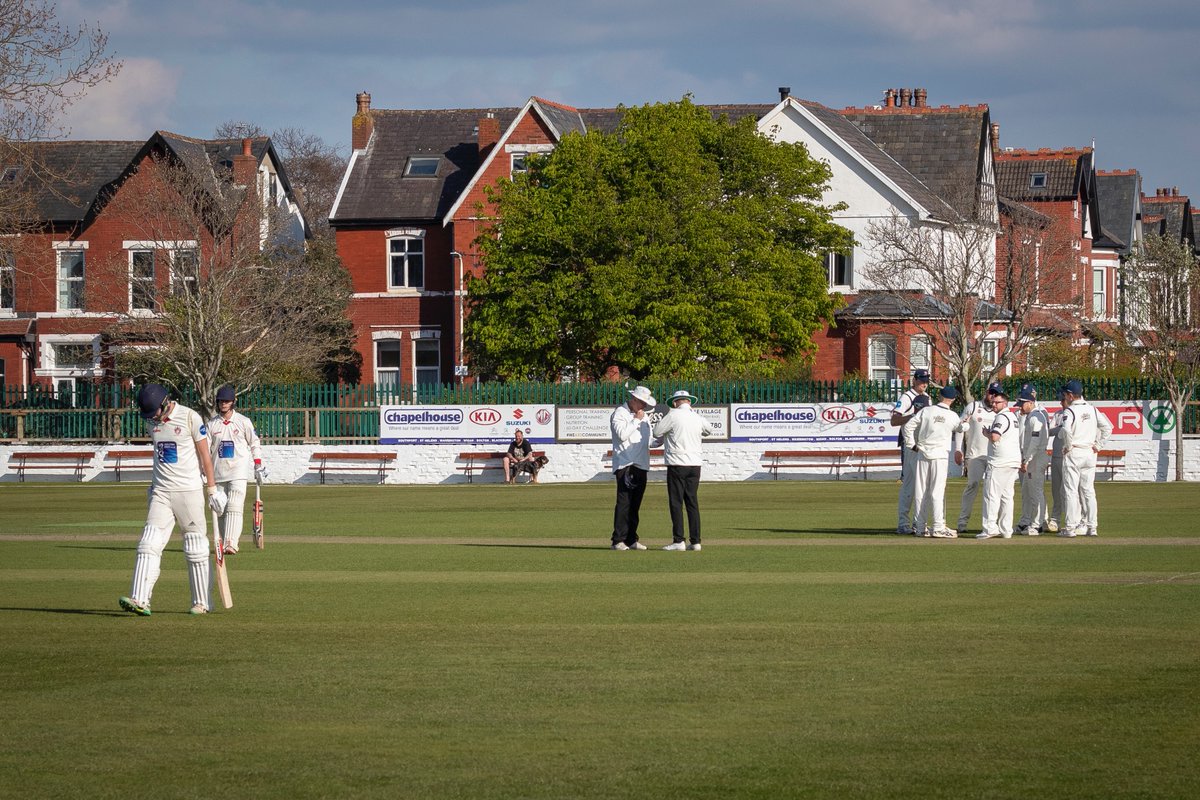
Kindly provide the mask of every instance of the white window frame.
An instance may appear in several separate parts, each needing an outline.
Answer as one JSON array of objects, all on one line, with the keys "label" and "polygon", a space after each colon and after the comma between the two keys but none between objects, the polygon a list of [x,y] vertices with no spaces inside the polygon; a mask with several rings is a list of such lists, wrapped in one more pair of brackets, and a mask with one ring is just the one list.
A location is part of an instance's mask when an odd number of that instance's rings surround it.
[{"label": "white window frame", "polygon": [[986,374],[994,370],[999,360],[999,340],[986,337],[980,340],[979,348],[980,352],[981,374]]},{"label": "white window frame", "polygon": [[[388,231],[386,237],[385,264],[388,291],[405,290],[424,291],[426,274],[425,242],[425,231],[421,229],[404,229],[397,231]],[[402,253],[393,252],[393,242],[419,242],[420,248],[419,254],[421,258],[421,280],[419,285],[410,285],[408,282],[411,275],[410,257],[415,254],[411,249],[407,249]],[[398,256],[403,256],[405,262],[403,270],[404,283],[394,283],[393,259]]]},{"label": "white window frame", "polygon": [[[827,276],[827,289],[850,289],[853,285],[853,252],[842,253],[830,252],[825,254],[824,260]],[[838,259],[842,260],[841,270],[844,281],[837,281]]]},{"label": "white window frame", "polygon": [[[373,339],[373,350],[374,382],[377,387],[384,387],[391,388],[401,386],[403,362],[402,355],[403,349],[400,337],[396,335],[388,335]],[[389,345],[389,351],[394,347],[397,360],[396,366],[380,367],[380,361],[381,345]],[[388,377],[386,381],[381,379],[384,376]]]},{"label": "white window frame", "polygon": [[915,334],[909,337],[909,362],[910,370],[925,369],[932,372],[932,342],[930,336],[923,334]]},{"label": "white window frame", "polygon": [[[423,385],[441,385],[441,348],[440,333],[436,331],[415,331],[411,333],[412,339],[411,347],[413,370],[413,388],[418,388]],[[437,365],[419,365],[418,353],[423,350],[435,352],[437,356]],[[432,373],[434,380],[430,381],[422,381],[420,376]],[[428,346],[428,342],[433,342],[433,347]]]},{"label": "white window frame", "polygon": [[[1092,310],[1093,318],[1102,319],[1107,317],[1107,282],[1106,277],[1107,269],[1104,267],[1093,267],[1093,274],[1092,301]],[[1099,301],[1099,307],[1096,306]]]},{"label": "white window frame", "polygon": [[[884,380],[895,381],[898,376],[896,360],[897,342],[897,337],[891,334],[879,333],[868,337],[867,349],[868,361],[868,375],[870,380]],[[881,363],[877,357],[877,342],[886,347],[885,354],[890,353],[890,359],[886,359]]]},{"label": "white window frame", "polygon": [[[56,308],[58,312],[84,311],[86,303],[86,285],[87,263],[86,255],[88,248],[88,242],[54,242],[53,247],[56,252]],[[78,253],[82,261],[82,268],[80,277],[65,279],[70,283],[79,283],[79,306],[63,306],[64,292],[63,259],[67,256]]]},{"label": "white window frame", "polygon": [[[405,166],[404,177],[423,178],[435,178],[440,168],[441,156],[410,156]],[[429,165],[432,164],[433,170],[428,172]],[[421,171],[413,171],[418,168]]]},{"label": "white window frame", "polygon": [[[195,243],[186,242],[167,251],[170,265],[169,274],[169,292],[173,294],[187,288],[190,282],[194,291],[199,282],[200,254],[199,248],[195,246],[187,246]],[[179,254],[189,252],[195,254],[196,275],[189,276],[180,275],[178,261]]]},{"label": "white window frame", "polygon": [[[128,307],[131,314],[140,315],[151,315],[156,312],[158,303],[157,280],[157,251],[152,248],[136,248],[128,250]],[[149,277],[136,275],[134,267],[138,254],[148,254],[150,259],[150,273]],[[135,306],[134,302],[136,293],[135,289],[140,285],[148,285],[149,307],[141,306]]]},{"label": "white window frame", "polygon": [[[100,377],[103,371],[100,365],[100,336],[85,334],[44,334],[39,337],[39,367],[35,373],[40,377],[46,377],[55,379],[66,378],[89,378]],[[68,366],[60,366],[57,362],[57,347],[65,345],[89,345],[92,350],[92,362],[90,367]]]},{"label": "white window frame", "polygon": [[1048,174],[1044,172],[1035,172],[1030,174],[1030,183],[1029,185],[1031,189],[1046,188],[1048,185]]},{"label": "white window frame", "polygon": [[[10,251],[0,251],[0,315],[10,315],[15,313],[16,296],[15,276],[16,278],[15,254]],[[5,288],[6,286],[9,299],[5,302]]]}]

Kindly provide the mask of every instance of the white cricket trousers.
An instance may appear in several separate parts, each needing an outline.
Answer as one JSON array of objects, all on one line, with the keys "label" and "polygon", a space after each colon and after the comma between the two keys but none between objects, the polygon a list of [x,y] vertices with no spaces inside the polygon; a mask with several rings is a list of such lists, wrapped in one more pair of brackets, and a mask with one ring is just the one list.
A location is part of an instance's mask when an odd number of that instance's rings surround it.
[{"label": "white cricket trousers", "polygon": [[137,603],[149,607],[154,587],[160,573],[162,553],[177,522],[183,534],[183,548],[189,572],[192,606],[201,605],[211,610],[209,599],[210,566],[205,513],[207,507],[202,490],[169,492],[153,489],[150,494],[146,526],[137,547],[135,565],[130,596]]},{"label": "white cricket trousers", "polygon": [[219,484],[227,494],[228,501],[224,513],[219,517],[222,541],[232,546],[235,550],[239,548],[239,542],[243,526],[245,496],[246,498],[247,481],[242,479],[220,482]]},{"label": "white cricket trousers", "polygon": [[976,497],[983,483],[987,467],[987,459],[986,455],[966,459],[963,464],[966,477],[966,484],[962,496],[960,513],[956,527],[957,531],[961,533],[967,530]]},{"label": "white cricket trousers", "polygon": [[1027,471],[1020,474],[1022,509],[1019,526],[1040,531],[1045,529],[1048,517],[1045,490],[1045,478],[1047,459],[1034,457],[1030,463]]},{"label": "white cricket trousers", "polygon": [[1064,453],[1063,464],[1063,482],[1064,516],[1062,530],[1078,532],[1079,528],[1086,526],[1087,532],[1093,532],[1097,530],[1098,512],[1094,484],[1097,459],[1097,453],[1089,446],[1083,447],[1072,447]]},{"label": "white cricket trousers", "polygon": [[1005,538],[1011,537],[1013,526],[1013,502],[1014,486],[1019,470],[1018,466],[1003,466],[989,465],[985,479],[982,504],[982,529],[983,533],[998,534]]},{"label": "white cricket trousers", "polygon": [[948,466],[945,456],[930,459],[920,454],[917,460],[915,472],[915,504],[916,512],[913,531],[920,533],[928,531],[939,532],[945,530],[945,502],[944,497]]},{"label": "white cricket trousers", "polygon": [[915,495],[916,464],[919,459],[919,454],[907,448],[901,448],[902,467],[901,474],[901,483],[898,501],[898,516],[897,531],[901,533],[911,533],[913,529],[910,521]]},{"label": "white cricket trousers", "polygon": [[1065,519],[1065,512],[1063,492],[1063,458],[1061,454],[1052,457],[1050,464],[1050,473],[1052,508],[1049,514],[1049,519],[1054,521],[1056,525],[1062,523]]}]

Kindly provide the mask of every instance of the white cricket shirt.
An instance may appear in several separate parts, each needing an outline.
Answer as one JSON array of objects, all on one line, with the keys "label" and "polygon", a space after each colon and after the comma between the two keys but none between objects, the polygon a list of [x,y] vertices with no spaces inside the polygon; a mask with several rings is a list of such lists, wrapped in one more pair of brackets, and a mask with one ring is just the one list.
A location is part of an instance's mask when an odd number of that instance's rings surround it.
[{"label": "white cricket shirt", "polygon": [[171,409],[169,416],[151,426],[150,435],[155,454],[152,476],[152,489],[166,491],[199,491],[203,489],[204,483],[195,447],[197,442],[204,442],[208,435],[200,414],[176,402]]},{"label": "white cricket shirt", "polygon": [[219,415],[215,416],[208,422],[208,432],[210,451],[214,467],[215,480],[219,482],[234,480],[248,480],[252,478],[253,462],[262,458],[261,444],[252,422],[246,417],[234,411],[228,420]]},{"label": "white cricket shirt", "polygon": [[681,405],[668,412],[653,428],[653,437],[663,439],[665,463],[669,466],[702,466],[701,446],[702,437],[713,433],[713,427],[688,405]]}]

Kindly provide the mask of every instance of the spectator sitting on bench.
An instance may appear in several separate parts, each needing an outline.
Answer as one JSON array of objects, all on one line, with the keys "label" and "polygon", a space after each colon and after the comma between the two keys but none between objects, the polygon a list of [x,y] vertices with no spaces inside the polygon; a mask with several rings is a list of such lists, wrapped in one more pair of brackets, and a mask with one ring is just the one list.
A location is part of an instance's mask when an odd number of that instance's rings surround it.
[{"label": "spectator sitting on bench", "polygon": [[529,462],[533,460],[533,454],[531,444],[525,440],[522,430],[518,429],[514,431],[514,438],[510,444],[503,459],[503,466],[506,483],[514,483],[518,470],[518,465],[524,462]]}]

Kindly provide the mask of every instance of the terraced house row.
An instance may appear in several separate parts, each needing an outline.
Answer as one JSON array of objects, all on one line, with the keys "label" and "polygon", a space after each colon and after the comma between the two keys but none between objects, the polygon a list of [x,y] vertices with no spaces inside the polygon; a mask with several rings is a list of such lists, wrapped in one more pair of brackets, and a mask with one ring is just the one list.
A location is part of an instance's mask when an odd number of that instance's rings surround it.
[{"label": "terraced house row", "polygon": [[[922,318],[946,313],[925,286],[885,287],[870,268],[882,255],[872,229],[892,222],[936,232],[966,221],[993,231],[985,247],[990,272],[972,288],[985,360],[1002,357],[1005,338],[996,332],[1012,305],[1015,250],[1029,239],[1018,224],[1034,219],[1037,236],[1034,289],[1028,312],[1037,328],[1079,344],[1103,342],[1128,312],[1121,267],[1147,233],[1170,236],[1195,248],[1194,209],[1176,187],[1146,192],[1136,169],[1098,170],[1092,146],[1028,150],[1005,148],[988,105],[930,105],[924,88],[888,90],[876,103],[839,110],[793,96],[785,86],[771,103],[709,106],[713,115],[754,118],[762,135],[803,145],[833,170],[826,202],[847,205],[834,219],[853,232],[857,243],[849,252],[825,254],[828,288],[846,299],[833,324],[818,337],[814,378],[834,379],[852,371],[874,379],[903,379],[914,367],[939,367]],[[354,289],[350,311],[367,383],[410,385],[472,379],[462,343],[466,278],[485,269],[474,243],[489,220],[485,187],[523,171],[529,155],[548,152],[569,133],[617,129],[620,110],[580,108],[534,96],[520,107],[424,110],[376,109],[365,92],[358,95],[351,125],[352,152],[329,221]],[[152,294],[176,290],[159,264],[182,258],[204,242],[145,242],[129,221],[105,212],[114,191],[138,191],[133,167],[153,152],[184,160],[206,174],[226,165],[251,195],[294,216],[296,236],[306,229],[270,140],[208,141],[157,133],[145,142],[66,142],[46,147],[60,148],[76,181],[70,186],[47,186],[37,202],[45,231],[17,251],[22,264],[0,264],[0,380],[11,385],[38,382],[70,389],[75,382],[107,378],[103,331],[115,312],[153,311]]]}]

